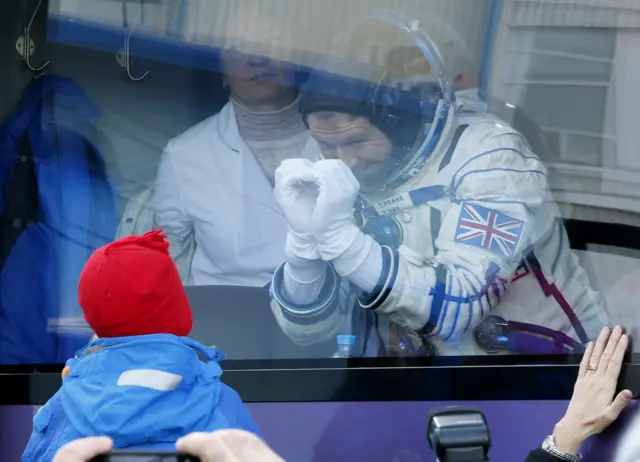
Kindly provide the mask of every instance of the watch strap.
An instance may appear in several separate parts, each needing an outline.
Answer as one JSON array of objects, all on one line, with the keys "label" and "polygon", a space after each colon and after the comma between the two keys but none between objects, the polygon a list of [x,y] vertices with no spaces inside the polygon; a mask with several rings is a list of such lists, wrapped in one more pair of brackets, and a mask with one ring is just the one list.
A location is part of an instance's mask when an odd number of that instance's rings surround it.
[{"label": "watch strap", "polygon": [[557,449],[553,435],[548,435],[545,439],[542,445],[541,449],[545,452],[562,461],[571,462],[579,462],[583,459],[580,453],[574,454],[561,452],[561,451]]}]

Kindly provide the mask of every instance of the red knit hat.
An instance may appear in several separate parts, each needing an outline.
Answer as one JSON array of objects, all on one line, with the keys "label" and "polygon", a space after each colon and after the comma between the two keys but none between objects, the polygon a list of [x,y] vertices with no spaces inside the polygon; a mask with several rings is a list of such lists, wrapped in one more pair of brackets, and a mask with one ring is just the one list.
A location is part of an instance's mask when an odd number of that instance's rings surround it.
[{"label": "red knit hat", "polygon": [[176,266],[169,254],[169,244],[160,230],[155,230],[140,236],[133,235],[118,240],[96,250],[85,265],[79,280],[79,303],[83,310],[85,319],[99,337],[114,337],[164,333],[187,337],[192,328],[192,313]]}]

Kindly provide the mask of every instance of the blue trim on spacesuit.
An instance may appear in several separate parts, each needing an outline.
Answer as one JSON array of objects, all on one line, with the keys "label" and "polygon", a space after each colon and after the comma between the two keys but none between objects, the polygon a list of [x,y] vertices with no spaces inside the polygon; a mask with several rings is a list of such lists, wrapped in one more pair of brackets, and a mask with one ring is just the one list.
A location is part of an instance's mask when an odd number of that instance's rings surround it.
[{"label": "blue trim on spacesuit", "polygon": [[[426,203],[437,201],[447,196],[448,192],[446,187],[441,185],[432,185],[411,190],[407,193],[412,205],[406,208],[413,208]],[[370,220],[380,216],[375,205],[364,207],[360,198],[356,202],[356,213],[362,214],[362,215]],[[384,213],[387,215],[393,214],[389,212]],[[384,203],[385,201],[376,203],[379,204]],[[393,213],[398,213],[394,211]]]},{"label": "blue trim on spacesuit", "polygon": [[290,303],[283,294],[282,289],[284,274],[285,262],[278,267],[274,273],[271,286],[271,294],[278,304],[284,317],[289,321],[297,324],[306,325],[315,323],[323,320],[329,317],[338,308],[340,279],[332,265],[327,263],[327,278],[318,300],[311,304],[301,305]]},{"label": "blue trim on spacesuit", "polygon": [[483,152],[472,157],[463,163],[458,169],[452,176],[451,185],[454,185],[456,189],[460,186],[461,181],[456,181],[457,175],[462,170],[471,163],[481,157],[498,152],[503,151],[510,151],[515,153],[524,159],[539,160],[539,158],[534,155],[528,156],[524,154],[519,150],[514,148],[504,147],[498,148]]},{"label": "blue trim on spacesuit", "polygon": [[525,170],[506,168],[502,168],[496,167],[496,168],[473,170],[470,171],[461,176],[459,181],[455,188],[457,189],[466,177],[473,174],[494,172],[499,171],[509,172],[514,173],[531,173],[546,176],[546,172],[539,170],[535,170],[529,169]]},{"label": "blue trim on spacesuit", "polygon": [[[492,288],[499,304],[500,296],[500,289],[497,285],[497,281],[503,285],[503,290],[506,290],[506,281],[497,276],[498,268],[496,264],[492,263],[487,271],[487,281],[481,287],[480,292],[475,293],[477,295],[481,293],[481,296],[473,300],[466,300],[471,297],[462,297],[463,289],[461,284],[456,315],[450,332],[447,336],[443,336],[444,341],[450,340],[456,333],[462,303],[469,303],[470,306],[477,301],[480,308],[480,319],[484,318],[484,313],[483,300],[487,300],[491,307],[489,292]],[[471,309],[469,315],[466,325],[461,333],[467,332],[470,327],[476,310]],[[456,269],[461,270],[473,275],[474,273],[467,268],[456,265]],[[477,290],[465,274],[463,276],[468,283]],[[450,301],[455,298],[452,297],[447,299]],[[446,313],[442,321],[446,318]]]},{"label": "blue trim on spacesuit", "polygon": [[[456,331],[458,325],[462,303],[462,301],[458,300],[453,322],[449,334],[443,337],[443,341],[449,341]],[[463,288],[461,283],[458,292],[458,298],[462,297],[463,293]],[[451,281],[453,279],[450,273],[448,276]],[[469,313],[471,319],[472,315],[473,317],[473,312]],[[443,321],[446,316],[446,311],[443,317]],[[449,302],[447,299],[447,306]],[[465,328],[462,332],[466,331]]]},{"label": "blue trim on spacesuit", "polygon": [[[474,302],[478,300],[486,294],[486,290],[492,285],[492,282],[488,282],[483,286],[483,290],[478,291],[470,295],[462,297],[460,296],[453,296],[449,294],[445,294],[445,298],[450,301]],[[431,290],[435,292],[435,288]]]},{"label": "blue trim on spacesuit", "polygon": [[[466,324],[463,330],[463,332],[467,332],[471,325],[471,321],[473,320],[474,316],[474,312],[472,311],[469,316]],[[479,304],[480,306],[480,318],[481,320],[484,315],[484,309],[482,305],[482,301],[481,300]],[[461,304],[459,302],[458,307],[458,313],[461,307]],[[452,333],[453,335],[453,331],[452,329]]]},{"label": "blue trim on spacesuit", "polygon": [[[456,296],[452,295],[447,292],[451,284],[450,280],[451,274],[443,267],[439,266],[436,270],[436,283],[430,291],[429,295],[433,296],[429,323],[434,329],[433,334],[441,335],[445,341],[448,340],[455,334],[458,322],[459,310],[456,312],[450,333],[446,336],[442,335],[443,324],[447,317],[447,306],[449,302],[454,302],[460,305],[464,303],[472,307],[474,302],[479,302],[482,314],[485,310],[482,306],[482,301],[486,296],[489,300],[488,291],[495,286],[497,271],[497,265],[493,262],[487,272],[487,281],[478,289],[474,292],[466,296],[462,295],[463,291],[461,287],[460,294]],[[470,274],[474,273],[463,267],[457,266],[456,268],[463,270]],[[463,332],[467,330],[470,324],[470,319],[466,327]],[[499,299],[499,288],[496,295]],[[502,282],[502,279],[498,277],[497,280]],[[470,313],[471,318],[474,313]]]},{"label": "blue trim on spacesuit", "polygon": [[[470,279],[466,272],[463,276],[466,282],[475,290],[477,290],[477,286]],[[485,308],[483,305],[481,299],[480,303],[480,307],[481,311],[480,315],[481,318],[485,316]],[[493,306],[491,305],[490,298],[487,296],[486,300],[489,307],[488,313],[493,310]],[[468,271],[468,273],[476,279],[480,283],[480,287],[482,287],[482,281],[472,272]],[[456,268],[461,268],[460,266]]]},{"label": "blue trim on spacesuit", "polygon": [[431,333],[437,332],[437,326],[439,322],[443,307],[445,298],[447,274],[448,274],[447,268],[441,265],[436,268],[436,281],[435,286],[431,289],[429,294],[432,298],[431,309],[428,324],[435,330]]},{"label": "blue trim on spacesuit", "polygon": [[473,203],[496,204],[512,204],[519,205],[525,208],[528,214],[534,215],[534,211],[526,202],[522,201],[511,200],[489,199],[481,198],[479,199],[470,199],[465,201],[468,203]]},{"label": "blue trim on spacesuit", "polygon": [[[443,301],[443,310],[441,315],[439,319],[439,325],[436,326],[436,330],[442,339],[443,337],[443,326],[445,321],[447,317],[449,306],[450,301],[456,301],[460,303],[460,298],[462,295],[461,288],[458,295],[455,299],[449,297],[449,292],[452,285],[452,281],[451,274],[447,271],[445,282],[446,280]],[[451,333],[455,330],[457,326],[457,322],[454,316],[454,323],[453,321],[452,326]]]},{"label": "blue trim on spacesuit", "polygon": [[358,302],[361,307],[370,310],[375,310],[382,306],[388,298],[393,290],[398,275],[399,267],[399,255],[397,250],[387,246],[381,246],[382,260],[382,269],[377,283],[373,291],[363,297],[359,298]]},{"label": "blue trim on spacesuit", "polygon": [[414,207],[423,204],[430,202],[436,201],[446,196],[447,192],[445,186],[439,185],[429,186],[420,188],[413,190],[408,193]]}]

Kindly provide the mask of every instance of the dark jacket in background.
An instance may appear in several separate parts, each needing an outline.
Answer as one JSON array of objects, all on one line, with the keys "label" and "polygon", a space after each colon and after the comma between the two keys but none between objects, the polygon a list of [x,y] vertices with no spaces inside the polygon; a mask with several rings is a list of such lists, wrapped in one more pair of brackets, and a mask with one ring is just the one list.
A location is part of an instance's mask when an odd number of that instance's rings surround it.
[{"label": "dark jacket in background", "polygon": [[544,451],[540,448],[538,448],[531,452],[528,456],[525,462],[562,462],[562,460],[551,455]]}]

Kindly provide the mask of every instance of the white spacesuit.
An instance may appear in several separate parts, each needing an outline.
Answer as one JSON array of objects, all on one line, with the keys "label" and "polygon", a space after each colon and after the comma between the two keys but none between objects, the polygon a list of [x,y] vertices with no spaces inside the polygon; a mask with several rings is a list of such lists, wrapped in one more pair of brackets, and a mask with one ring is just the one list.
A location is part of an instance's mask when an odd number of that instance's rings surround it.
[{"label": "white spacesuit", "polygon": [[[324,70],[311,77],[300,107],[308,124],[312,114],[333,112],[366,119],[389,139],[395,158],[376,190],[362,188],[339,154],[331,155],[328,146],[322,149],[326,159],[316,163],[298,160],[284,162],[276,176],[276,196],[290,223],[285,263],[278,268],[272,281],[272,308],[282,328],[299,344],[310,344],[342,334],[356,334],[356,354],[370,356],[386,354],[394,347],[417,355],[415,341],[404,336],[415,333],[443,355],[469,355],[500,352],[543,354],[581,351],[583,344],[594,338],[609,320],[600,296],[591,287],[586,274],[571,251],[566,233],[548,188],[545,168],[521,135],[497,117],[469,106],[461,94],[455,95],[432,42],[421,32],[410,37],[436,71],[438,90],[416,97],[416,93],[381,86],[378,80],[328,84]],[[395,25],[404,20],[394,15],[375,18]],[[310,129],[322,148],[326,143],[322,130]],[[368,95],[367,104],[357,104],[358,95]],[[407,142],[408,127],[414,132]],[[351,219],[355,201],[356,220]]]}]

